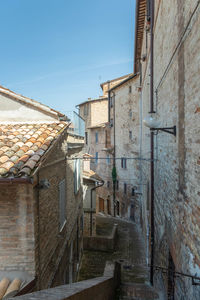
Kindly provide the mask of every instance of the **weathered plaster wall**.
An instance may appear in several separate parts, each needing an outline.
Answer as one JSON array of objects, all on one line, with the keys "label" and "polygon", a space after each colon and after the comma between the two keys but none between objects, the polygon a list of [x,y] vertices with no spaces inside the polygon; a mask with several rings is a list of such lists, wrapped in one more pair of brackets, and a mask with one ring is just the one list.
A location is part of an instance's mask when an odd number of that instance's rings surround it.
[{"label": "weathered plaster wall", "polygon": [[108,121],[108,100],[106,99],[107,100],[96,101],[90,104],[91,106],[91,125],[89,126],[94,126],[99,124],[104,123]]},{"label": "weathered plaster wall", "polygon": [[53,121],[57,120],[57,117],[54,118],[35,109],[28,107],[28,105],[24,105],[18,102],[13,100],[6,96],[0,94],[0,121],[3,122],[29,122],[33,121],[34,122],[41,121],[45,122],[46,121]]}]

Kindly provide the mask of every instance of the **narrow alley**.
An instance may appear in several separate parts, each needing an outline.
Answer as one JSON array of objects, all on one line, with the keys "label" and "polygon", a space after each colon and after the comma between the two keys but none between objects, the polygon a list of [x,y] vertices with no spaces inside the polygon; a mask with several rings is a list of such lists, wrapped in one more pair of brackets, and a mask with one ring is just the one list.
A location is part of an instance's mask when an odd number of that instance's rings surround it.
[{"label": "narrow alley", "polygon": [[118,299],[159,299],[157,293],[149,286],[149,271],[147,265],[145,247],[141,232],[138,226],[133,222],[121,219],[120,218],[108,217],[97,215],[97,235],[106,236],[110,235],[114,224],[117,224],[117,240],[114,252],[91,251],[84,251],[81,269],[79,275],[79,280],[84,280],[97,277],[102,275],[107,261],[118,261],[121,265],[121,285],[117,293],[118,295]]}]

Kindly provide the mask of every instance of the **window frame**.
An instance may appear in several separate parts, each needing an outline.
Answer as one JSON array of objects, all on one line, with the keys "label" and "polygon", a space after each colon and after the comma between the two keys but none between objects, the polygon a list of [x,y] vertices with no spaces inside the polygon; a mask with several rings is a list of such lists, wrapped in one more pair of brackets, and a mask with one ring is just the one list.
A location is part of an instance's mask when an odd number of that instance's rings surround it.
[{"label": "window frame", "polygon": [[98,164],[98,152],[96,152],[95,155],[95,164]]},{"label": "window frame", "polygon": [[121,159],[121,168],[126,169],[127,169],[127,159],[123,157]]},{"label": "window frame", "polygon": [[79,191],[81,184],[80,168],[80,159],[78,158],[79,159],[75,159],[74,162],[74,194],[76,195]]},{"label": "window frame", "polygon": [[61,232],[63,229],[66,223],[66,191],[66,180],[65,178],[61,180],[58,185],[59,195],[59,231]]},{"label": "window frame", "polygon": [[95,143],[98,144],[99,136],[99,132],[97,130],[95,133]]}]

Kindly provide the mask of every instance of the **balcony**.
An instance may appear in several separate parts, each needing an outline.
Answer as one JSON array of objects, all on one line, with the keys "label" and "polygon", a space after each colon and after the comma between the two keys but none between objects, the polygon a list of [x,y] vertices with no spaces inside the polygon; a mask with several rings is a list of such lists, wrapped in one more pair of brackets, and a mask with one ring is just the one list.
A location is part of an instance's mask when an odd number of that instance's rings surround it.
[{"label": "balcony", "polygon": [[85,122],[81,116],[77,113],[74,111],[70,111],[72,112],[67,112],[67,117],[68,115],[69,120],[71,123],[68,130],[70,131],[68,132],[74,135],[82,137],[85,137]]}]

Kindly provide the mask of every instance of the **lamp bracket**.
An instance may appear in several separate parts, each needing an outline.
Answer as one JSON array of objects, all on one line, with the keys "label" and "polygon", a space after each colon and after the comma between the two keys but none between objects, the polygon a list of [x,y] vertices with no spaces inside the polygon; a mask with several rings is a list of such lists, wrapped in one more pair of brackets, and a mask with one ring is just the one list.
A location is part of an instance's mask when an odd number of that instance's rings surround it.
[{"label": "lamp bracket", "polygon": [[171,126],[173,127],[158,128],[150,128],[151,131],[158,131],[156,132],[161,131],[166,132],[175,136],[176,136],[176,126]]}]

